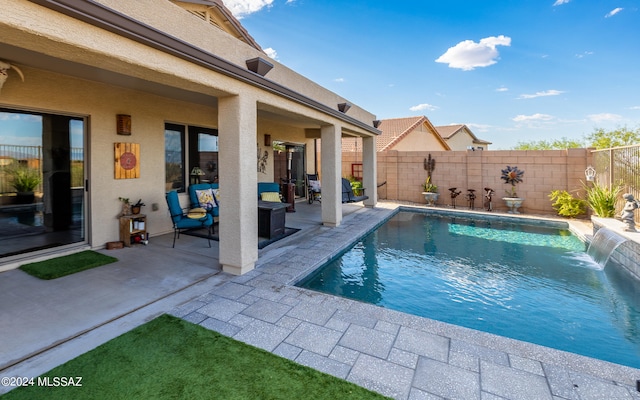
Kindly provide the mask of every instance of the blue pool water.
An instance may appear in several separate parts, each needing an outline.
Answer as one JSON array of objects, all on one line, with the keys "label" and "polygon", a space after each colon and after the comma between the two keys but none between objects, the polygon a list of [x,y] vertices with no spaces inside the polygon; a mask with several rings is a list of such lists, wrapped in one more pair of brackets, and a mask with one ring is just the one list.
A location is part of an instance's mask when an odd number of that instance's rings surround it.
[{"label": "blue pool water", "polygon": [[633,367],[640,368],[640,286],[619,268],[608,266],[603,270],[585,253],[585,244],[567,230],[498,222],[494,220],[472,220],[456,217],[441,217],[419,213],[401,212],[355,244],[351,249],[304,280],[299,286],[377,305],[392,309]]}]

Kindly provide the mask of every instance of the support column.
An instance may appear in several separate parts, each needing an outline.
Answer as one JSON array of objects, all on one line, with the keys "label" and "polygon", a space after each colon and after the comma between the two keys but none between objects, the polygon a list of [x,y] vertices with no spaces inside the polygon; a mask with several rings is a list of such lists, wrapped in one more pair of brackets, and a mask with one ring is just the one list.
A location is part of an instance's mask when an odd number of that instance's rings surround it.
[{"label": "support column", "polygon": [[377,157],[375,142],[375,137],[363,137],[363,186],[365,189],[365,193],[369,198],[362,203],[367,207],[374,207],[377,203]]},{"label": "support column", "polygon": [[342,158],[341,133],[341,127],[333,125],[331,126],[325,126],[321,128],[321,161],[322,173],[321,177],[322,193],[322,200],[321,205],[323,225],[335,227],[340,225],[342,218],[342,205],[341,162]]},{"label": "support column", "polygon": [[219,179],[220,187],[219,260],[224,272],[241,275],[253,269],[258,258],[257,172],[255,160],[257,123],[257,100],[248,94],[218,99],[219,131]]}]

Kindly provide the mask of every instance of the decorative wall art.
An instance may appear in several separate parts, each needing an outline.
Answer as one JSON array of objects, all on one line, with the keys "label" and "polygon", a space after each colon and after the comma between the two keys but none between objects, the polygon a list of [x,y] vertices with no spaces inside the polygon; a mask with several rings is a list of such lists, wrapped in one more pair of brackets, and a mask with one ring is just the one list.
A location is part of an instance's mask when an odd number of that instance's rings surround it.
[{"label": "decorative wall art", "polygon": [[257,171],[266,174],[266,169],[268,157],[269,154],[267,150],[262,151],[262,150],[258,143],[257,148]]},{"label": "decorative wall art", "polygon": [[136,143],[114,143],[114,155],[115,179],[132,179],[140,177],[140,145]]}]

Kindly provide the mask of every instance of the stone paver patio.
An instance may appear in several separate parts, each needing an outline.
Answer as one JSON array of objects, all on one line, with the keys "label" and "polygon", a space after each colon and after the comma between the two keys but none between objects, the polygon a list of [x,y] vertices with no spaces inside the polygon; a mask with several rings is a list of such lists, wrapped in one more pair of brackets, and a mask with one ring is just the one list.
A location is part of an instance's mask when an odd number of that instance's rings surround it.
[{"label": "stone paver patio", "polygon": [[398,312],[350,300],[306,290],[292,285],[318,266],[338,254],[356,238],[373,228],[393,212],[390,208],[363,209],[348,216],[338,228],[319,228],[283,245],[284,250],[261,259],[257,268],[249,273],[232,279],[215,290],[173,310],[172,314],[234,338],[397,399],[514,399],[616,399],[639,400],[640,394],[636,389],[636,380],[640,378],[640,370],[630,368]]}]

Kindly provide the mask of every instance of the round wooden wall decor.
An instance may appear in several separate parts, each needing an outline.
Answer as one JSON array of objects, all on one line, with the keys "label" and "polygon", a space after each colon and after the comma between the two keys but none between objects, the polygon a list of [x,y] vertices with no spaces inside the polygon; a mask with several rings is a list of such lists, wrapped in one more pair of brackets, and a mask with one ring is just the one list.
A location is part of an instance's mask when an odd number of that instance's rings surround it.
[{"label": "round wooden wall decor", "polygon": [[114,143],[115,167],[115,179],[128,179],[139,178],[140,174],[140,145],[136,143]]}]

